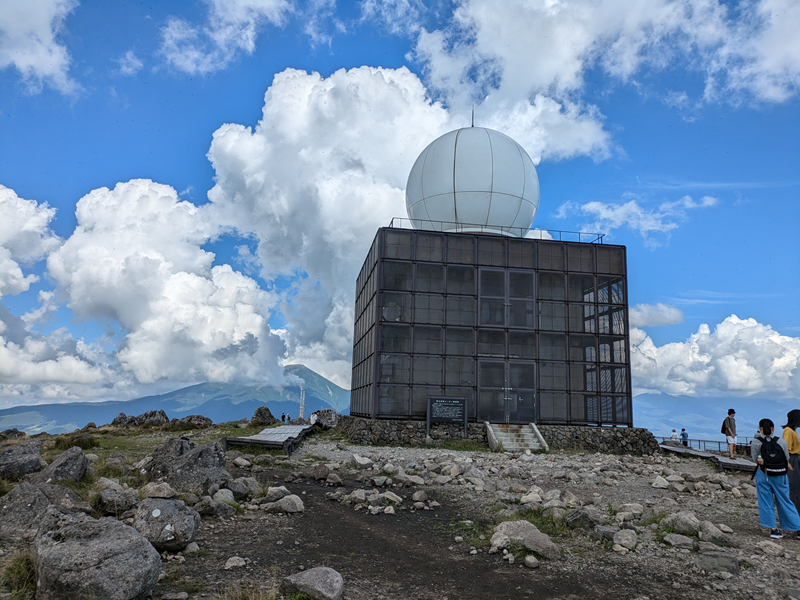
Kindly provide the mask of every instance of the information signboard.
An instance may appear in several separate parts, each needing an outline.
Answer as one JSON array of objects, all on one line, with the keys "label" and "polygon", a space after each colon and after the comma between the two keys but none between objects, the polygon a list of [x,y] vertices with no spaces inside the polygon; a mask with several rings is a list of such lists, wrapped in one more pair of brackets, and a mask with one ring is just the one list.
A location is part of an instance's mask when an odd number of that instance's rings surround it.
[{"label": "information signboard", "polygon": [[434,396],[428,396],[427,424],[426,431],[426,436],[430,436],[430,423],[456,423],[463,424],[463,437],[467,439],[467,421],[466,398],[462,397]]}]

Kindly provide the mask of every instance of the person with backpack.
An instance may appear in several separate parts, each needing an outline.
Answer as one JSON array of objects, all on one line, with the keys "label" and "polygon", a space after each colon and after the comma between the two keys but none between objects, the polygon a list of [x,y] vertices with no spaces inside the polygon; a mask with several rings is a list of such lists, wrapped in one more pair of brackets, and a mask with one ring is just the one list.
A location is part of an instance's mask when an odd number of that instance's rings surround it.
[{"label": "person with backpack", "polygon": [[789,452],[785,441],[773,435],[774,423],[769,419],[762,419],[759,423],[759,432],[762,436],[754,438],[751,444],[751,456],[757,464],[754,476],[756,484],[760,526],[770,529],[770,538],[779,539],[784,537],[776,522],[775,509],[777,509],[781,527],[785,530],[797,532],[797,538],[800,539],[800,515],[789,497],[789,487],[787,474],[792,470],[789,460]]},{"label": "person with backpack", "polygon": [[686,432],[685,428],[682,428],[680,435],[681,442],[683,446],[688,447],[689,434]]},{"label": "person with backpack", "polygon": [[789,463],[792,468],[788,474],[789,494],[791,500],[800,513],[800,438],[795,430],[800,424],[800,410],[794,409],[787,414],[787,424],[783,426],[782,438],[786,442],[789,454]]},{"label": "person with backpack", "polygon": [[728,446],[730,457],[731,459],[735,459],[735,450],[737,441],[736,436],[735,410],[732,408],[728,410],[728,415],[726,419],[724,419],[721,429],[721,433],[725,435]]}]

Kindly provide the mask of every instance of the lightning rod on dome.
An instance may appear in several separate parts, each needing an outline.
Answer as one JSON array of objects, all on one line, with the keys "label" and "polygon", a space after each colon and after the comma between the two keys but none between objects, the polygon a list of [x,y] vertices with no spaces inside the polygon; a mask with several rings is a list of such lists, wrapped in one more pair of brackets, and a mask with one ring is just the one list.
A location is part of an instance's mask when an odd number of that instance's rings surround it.
[{"label": "lightning rod on dome", "polygon": [[472,110],[471,127],[475,128],[474,127],[474,105],[473,103]]}]

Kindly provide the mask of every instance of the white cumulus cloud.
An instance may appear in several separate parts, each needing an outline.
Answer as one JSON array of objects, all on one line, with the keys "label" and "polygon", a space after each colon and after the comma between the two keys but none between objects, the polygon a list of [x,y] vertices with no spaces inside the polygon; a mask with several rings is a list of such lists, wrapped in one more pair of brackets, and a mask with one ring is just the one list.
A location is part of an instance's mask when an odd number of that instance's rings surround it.
[{"label": "white cumulus cloud", "polygon": [[629,319],[631,327],[636,327],[659,326],[682,323],[684,320],[683,312],[678,308],[660,303],[655,305],[645,304],[638,304],[630,309],[629,314]]},{"label": "white cumulus cloud", "polygon": [[69,75],[70,56],[66,47],[57,39],[65,19],[75,8],[78,4],[77,0],[34,0],[12,1],[3,2],[0,12],[0,69],[13,67],[17,70],[30,93],[39,93],[45,84],[65,94],[72,94],[80,88]]},{"label": "white cumulus cloud", "polygon": [[668,343],[658,348],[642,329],[631,328],[631,359],[633,386],[639,391],[658,391],[676,395],[735,395],[772,394],[779,398],[799,397],[800,393],[800,339],[783,335],[766,325],[751,319],[742,319],[732,314],[712,330],[704,323],[684,342]]},{"label": "white cumulus cloud", "polygon": [[143,63],[132,50],[130,50],[116,60],[119,66],[119,71],[122,75],[129,76],[134,76],[144,67]]}]

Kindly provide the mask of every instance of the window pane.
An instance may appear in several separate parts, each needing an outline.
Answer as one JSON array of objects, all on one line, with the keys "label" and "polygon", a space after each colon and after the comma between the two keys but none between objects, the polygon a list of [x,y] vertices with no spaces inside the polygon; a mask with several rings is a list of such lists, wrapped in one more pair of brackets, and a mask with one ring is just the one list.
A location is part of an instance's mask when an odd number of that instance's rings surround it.
[{"label": "window pane", "polygon": [[412,247],[413,233],[409,231],[393,231],[387,230],[385,233],[385,250],[384,254],[386,258],[393,258],[410,260],[412,257]]},{"label": "window pane", "polygon": [[478,356],[495,356],[504,357],[506,353],[505,350],[505,332],[500,330],[478,330]]},{"label": "window pane", "polygon": [[523,388],[532,389],[535,387],[534,368],[534,364],[519,364],[509,363],[509,379],[510,387],[515,388]]},{"label": "window pane", "polygon": [[577,271],[594,272],[594,248],[590,245],[584,245],[570,244],[568,247],[568,269],[571,271]]},{"label": "window pane", "polygon": [[441,385],[442,379],[442,358],[439,356],[415,356],[413,359],[413,384],[426,384]]},{"label": "window pane", "polygon": [[455,235],[451,236],[447,236],[447,261],[453,263],[457,263],[474,264],[474,238],[470,236]]},{"label": "window pane", "polygon": [[488,325],[503,326],[505,323],[505,304],[503,299],[482,298],[480,302],[479,325]]},{"label": "window pane", "polygon": [[559,273],[540,273],[538,279],[538,298],[545,300],[566,300],[565,282],[565,278],[563,274]]},{"label": "window pane", "polygon": [[446,333],[446,354],[466,355],[470,356],[475,354],[475,350],[474,331],[470,329],[461,329],[447,328]]},{"label": "window pane", "polygon": [[612,369],[607,367],[602,367],[600,370],[600,391],[605,392],[610,392],[614,391],[613,386]]},{"label": "window pane", "polygon": [[447,296],[447,325],[456,325],[475,326],[476,302],[474,298],[470,297]]},{"label": "window pane", "polygon": [[539,258],[539,269],[564,270],[564,245],[560,243],[546,242],[539,242],[538,246]]},{"label": "window pane", "polygon": [[621,393],[627,393],[627,369],[623,367],[618,367],[613,369],[614,373],[614,391]]},{"label": "window pane", "polygon": [[620,304],[624,304],[625,300],[624,295],[624,283],[622,278],[616,277],[598,277],[598,301],[602,303]]},{"label": "window pane", "polygon": [[478,263],[484,265],[505,266],[505,240],[493,238],[478,238]]},{"label": "window pane", "polygon": [[470,266],[447,266],[447,294],[475,294],[475,269]]},{"label": "window pane", "polygon": [[480,362],[480,388],[500,388],[505,387],[505,367],[503,363],[491,362]]},{"label": "window pane", "polygon": [[618,335],[624,335],[626,332],[626,327],[625,310],[622,308],[613,308],[611,311],[611,315],[612,333]]},{"label": "window pane", "polygon": [[382,325],[381,329],[380,351],[384,352],[410,352],[410,327],[405,325]]},{"label": "window pane", "polygon": [[534,243],[520,240],[508,240],[508,251],[509,267],[535,268]]},{"label": "window pane", "polygon": [[623,397],[617,397],[615,400],[615,421],[618,423],[630,423],[630,418],[628,408],[628,403],[627,398]]},{"label": "window pane", "polygon": [[539,334],[539,355],[541,359],[548,360],[566,360],[567,356],[566,345],[566,336],[562,334],[543,334]]},{"label": "window pane", "polygon": [[559,304],[542,302],[540,305],[540,329],[550,331],[566,331],[566,304]]},{"label": "window pane", "polygon": [[443,265],[434,265],[422,263],[418,263],[416,269],[416,285],[415,290],[418,292],[424,292],[443,293],[444,289],[443,270]]},{"label": "window pane", "polygon": [[394,355],[380,354],[379,381],[383,383],[405,384],[409,383],[410,360],[408,355]]},{"label": "window pane", "polygon": [[411,414],[420,417],[425,417],[427,414],[427,404],[428,396],[442,396],[442,388],[435,386],[430,387],[414,386],[412,393],[412,407]]},{"label": "window pane", "polygon": [[598,382],[597,381],[597,369],[595,365],[588,364],[572,363],[570,366],[570,390],[575,391],[588,391],[593,392],[597,391]]},{"label": "window pane", "polygon": [[569,304],[569,331],[579,333],[593,333],[596,331],[595,312],[595,305],[591,304]]},{"label": "window pane", "polygon": [[443,297],[436,295],[418,295],[414,296],[415,308],[414,319],[416,323],[424,323],[439,324],[443,323]]},{"label": "window pane", "polygon": [[424,233],[417,233],[417,239],[416,260],[422,261],[443,262],[444,236],[438,234]]},{"label": "window pane", "polygon": [[600,410],[600,418],[601,422],[608,423],[613,422],[613,417],[614,397],[601,397]]},{"label": "window pane", "polygon": [[437,327],[426,327],[418,326],[414,328],[413,335],[414,336],[413,347],[415,353],[434,354],[442,354],[442,329]]},{"label": "window pane", "polygon": [[540,419],[547,421],[558,421],[567,420],[567,407],[568,399],[565,393],[544,392],[539,394],[540,402]]},{"label": "window pane", "polygon": [[599,398],[595,397],[585,397],[586,405],[586,420],[589,422],[600,422],[599,402]]},{"label": "window pane", "polygon": [[515,327],[534,328],[534,301],[510,300],[509,305],[509,326]]},{"label": "window pane", "polygon": [[612,362],[612,342],[611,338],[601,337],[599,347],[599,362]]},{"label": "window pane", "polygon": [[569,359],[575,361],[597,362],[596,337],[583,335],[570,335],[569,340]]},{"label": "window pane", "polygon": [[509,272],[509,298],[518,298],[533,299],[533,274],[529,273]]},{"label": "window pane", "polygon": [[568,297],[569,301],[588,302],[595,302],[594,277],[590,275],[569,274],[568,279],[569,292]]},{"label": "window pane", "polygon": [[467,415],[469,420],[474,420],[476,416],[475,393],[474,389],[470,388],[450,387],[446,387],[445,392],[446,395],[452,397],[462,397],[467,399]]},{"label": "window pane", "polygon": [[446,358],[445,383],[447,385],[470,386],[475,385],[475,363],[474,359],[468,358]]},{"label": "window pane", "polygon": [[525,332],[511,331],[509,334],[509,356],[512,358],[517,358],[536,359],[536,335],[533,333]]},{"label": "window pane", "polygon": [[622,248],[618,248],[598,245],[596,249],[597,251],[597,271],[600,273],[624,274],[624,265],[623,252]]},{"label": "window pane", "polygon": [[408,294],[389,292],[382,293],[383,304],[381,317],[383,321],[406,322],[411,322],[412,295]]},{"label": "window pane", "polygon": [[384,415],[407,415],[409,408],[409,392],[410,388],[406,386],[398,386],[380,385],[378,388],[378,413]]},{"label": "window pane", "polygon": [[412,277],[412,264],[399,262],[385,261],[383,264],[383,288],[389,290],[411,291]]},{"label": "window pane", "polygon": [[626,363],[627,361],[626,343],[624,339],[622,340],[614,340],[612,348],[612,358],[613,362],[618,363]]},{"label": "window pane", "polygon": [[548,390],[567,390],[567,367],[566,363],[540,363],[540,388]]},{"label": "window pane", "polygon": [[481,296],[488,296],[504,298],[505,296],[505,273],[502,271],[498,271],[480,270],[481,284]]},{"label": "window pane", "polygon": [[599,308],[598,321],[597,320],[598,333],[605,334],[610,333],[610,321],[608,312],[608,308],[601,305],[597,308]]},{"label": "window pane", "polygon": [[[586,410],[587,402],[591,397],[588,397],[582,394],[571,394],[570,399],[570,420],[573,422],[582,422],[587,420]],[[596,398],[592,398],[592,399],[596,405]]]}]

